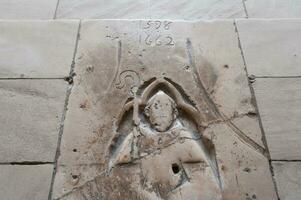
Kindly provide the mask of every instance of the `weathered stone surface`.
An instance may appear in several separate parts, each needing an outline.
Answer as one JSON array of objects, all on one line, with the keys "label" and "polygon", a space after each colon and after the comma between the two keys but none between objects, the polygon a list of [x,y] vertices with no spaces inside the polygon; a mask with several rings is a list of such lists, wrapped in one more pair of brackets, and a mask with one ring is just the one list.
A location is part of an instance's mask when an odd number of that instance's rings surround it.
[{"label": "weathered stone surface", "polygon": [[77,19],[81,18],[85,19],[86,18],[114,19],[122,18],[127,19],[138,19],[142,18],[149,17],[149,13],[147,9],[147,2],[144,0],[128,0],[122,1],[114,0],[110,1],[100,0],[102,1],[96,0],[86,0],[82,1],[76,0],[63,0],[59,2],[56,18],[73,18]]},{"label": "weathered stone surface", "polygon": [[75,0],[60,0],[57,13],[57,18],[80,18],[117,19],[166,19],[193,20],[207,18],[205,19],[216,18],[234,18],[245,17],[245,14],[241,0],[215,1],[206,0],[204,1],[194,0],[182,0],[178,1],[164,0],[152,0],[148,1],[144,0],[131,0],[121,1],[115,0],[111,1],[87,0],[83,1]]},{"label": "weathered stone surface", "polygon": [[56,151],[58,134],[59,132],[59,124],[64,106],[64,102],[66,94],[66,82],[62,80],[0,80],[0,108],[1,112],[0,119],[0,162],[12,162],[35,161],[52,162]]},{"label": "weathered stone surface", "polygon": [[0,187],[0,193],[1,199],[10,200],[46,200],[48,197],[53,169],[53,165],[47,165],[32,165],[28,166],[24,165],[0,165],[0,178],[1,182]]},{"label": "weathered stone surface", "polygon": [[0,19],[53,19],[55,13],[57,2],[57,0],[25,0],[27,1],[21,0],[1,0],[0,5]]},{"label": "weathered stone surface", "polygon": [[[76,74],[66,117],[59,161],[58,172],[55,179],[54,199],[121,199],[165,199],[242,199],[247,198],[268,199],[276,199],[265,150],[261,143],[256,113],[251,101],[251,96],[234,26],[233,20],[189,23],[165,21],[123,21],[89,20],[82,23],[75,68]],[[264,176],[264,181],[257,182]]]},{"label": "weathered stone surface", "polygon": [[202,1],[196,0],[182,0],[178,1],[164,0],[150,0],[149,3],[149,11],[151,18],[156,19],[167,19],[194,20],[198,19],[229,18],[238,18],[245,17],[245,14],[242,2],[238,0],[218,1],[214,1],[206,0]]},{"label": "weathered stone surface", "polygon": [[275,175],[275,179],[276,179],[279,196],[281,200],[292,200],[301,199],[301,193],[300,189],[301,185],[301,162],[272,162],[273,166]]},{"label": "weathered stone surface", "polygon": [[300,50],[301,40],[299,39],[301,32],[301,20],[296,19],[286,20],[237,20],[238,30],[245,58],[248,71],[250,75],[261,76],[292,76],[301,75],[301,68],[296,66],[301,66],[301,48]]},{"label": "weathered stone surface", "polygon": [[272,159],[301,159],[300,145],[301,141],[301,136],[300,132],[301,128],[300,120],[301,104],[301,80],[297,78],[277,78],[262,79],[258,78],[254,84],[255,92],[264,130],[266,135],[268,145]]},{"label": "weathered stone surface", "polygon": [[40,78],[54,78],[67,76],[69,73],[75,46],[76,38],[78,30],[79,22],[75,20],[68,21],[0,21],[0,78],[17,78],[21,77]]},{"label": "weathered stone surface", "polygon": [[297,0],[249,0],[245,0],[246,10],[247,8],[248,16],[251,18],[296,18],[301,17],[301,2]]}]

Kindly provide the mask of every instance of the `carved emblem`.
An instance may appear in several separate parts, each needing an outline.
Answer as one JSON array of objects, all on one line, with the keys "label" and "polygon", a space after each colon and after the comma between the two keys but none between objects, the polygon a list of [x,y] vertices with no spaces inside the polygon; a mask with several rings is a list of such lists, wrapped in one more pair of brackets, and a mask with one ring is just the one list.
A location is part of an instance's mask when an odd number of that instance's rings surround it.
[{"label": "carved emblem", "polygon": [[138,88],[133,95],[133,99],[125,104],[117,123],[118,135],[114,138],[110,148],[111,155],[109,166],[110,170],[121,165],[134,164],[139,164],[143,175],[143,186],[146,190],[157,186],[161,190],[175,191],[180,189],[190,182],[191,178],[189,174],[191,169],[190,165],[194,165],[200,173],[201,179],[205,180],[204,184],[209,186],[205,188],[214,188],[215,191],[212,199],[219,199],[219,195],[216,195],[216,191],[219,192],[222,187],[214,151],[214,147],[210,140],[202,136],[201,130],[202,124],[201,119],[201,113],[186,99],[182,91],[179,91],[172,81],[166,78],[154,78],[147,83],[149,84]]}]

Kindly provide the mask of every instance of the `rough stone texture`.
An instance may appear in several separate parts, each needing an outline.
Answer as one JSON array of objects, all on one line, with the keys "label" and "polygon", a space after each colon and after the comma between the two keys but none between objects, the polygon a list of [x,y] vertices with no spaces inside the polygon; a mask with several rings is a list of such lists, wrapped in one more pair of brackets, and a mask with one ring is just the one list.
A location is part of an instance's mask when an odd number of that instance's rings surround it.
[{"label": "rough stone texture", "polygon": [[276,179],[279,196],[281,200],[294,200],[301,199],[301,193],[300,189],[301,185],[301,162],[272,162],[273,166],[275,175],[275,179]]},{"label": "rough stone texture", "polygon": [[300,120],[301,104],[301,80],[297,78],[274,78],[264,79],[258,78],[254,84],[255,92],[264,130],[266,135],[268,145],[272,159],[280,159],[291,160],[301,159],[300,145],[301,141],[301,136],[300,132],[301,128]]},{"label": "rough stone texture", "polygon": [[296,76],[301,75],[301,68],[296,66],[301,66],[301,48],[300,50],[301,40],[299,39],[301,32],[301,20],[297,19],[289,19],[285,20],[237,20],[238,30],[245,58],[249,75],[262,76]]},{"label": "rough stone texture", "polygon": [[251,102],[251,96],[233,20],[189,23],[165,21],[124,21],[88,20],[82,22],[75,69],[76,74],[67,112],[58,169],[55,179],[53,198],[70,200],[89,199],[208,199],[277,199],[271,177],[265,149],[262,145],[260,131],[255,110]]},{"label": "rough stone texture", "polygon": [[66,94],[66,82],[62,80],[0,80],[0,108],[1,112],[0,119],[0,162],[20,162],[27,161],[52,162],[56,151],[58,134],[59,132],[59,124],[64,106],[64,102]]},{"label": "rough stone texture", "polygon": [[247,11],[250,18],[296,18],[301,17],[301,2],[297,0],[244,0]]},{"label": "rough stone texture", "polygon": [[20,165],[0,165],[0,178],[1,182],[0,187],[0,193],[1,199],[6,200],[46,200],[48,197],[53,169],[53,165],[32,165],[28,166]]},{"label": "rough stone texture", "polygon": [[57,2],[57,0],[25,0],[27,1],[21,0],[1,0],[0,5],[0,19],[23,19],[53,19],[55,13]]},{"label": "rough stone texture", "polygon": [[100,0],[60,0],[57,13],[57,18],[87,18],[110,19],[165,19],[194,20],[204,18],[236,18],[245,17],[242,1],[238,0],[217,1],[205,0],[201,1],[197,0],[180,0],[176,1],[166,0],[128,0],[124,1],[112,0],[110,1]]},{"label": "rough stone texture", "polygon": [[68,75],[70,70],[78,29],[79,22],[75,20],[68,21],[0,21],[0,78],[22,78],[27,77],[44,78],[63,77]]}]

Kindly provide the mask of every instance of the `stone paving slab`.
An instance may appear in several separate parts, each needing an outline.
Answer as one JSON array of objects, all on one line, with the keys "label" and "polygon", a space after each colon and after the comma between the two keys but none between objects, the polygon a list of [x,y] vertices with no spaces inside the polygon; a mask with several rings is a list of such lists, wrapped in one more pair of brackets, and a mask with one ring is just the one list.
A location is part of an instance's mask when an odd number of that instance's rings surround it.
[{"label": "stone paving slab", "polygon": [[40,21],[0,21],[0,78],[55,78],[68,76],[75,47],[79,23],[77,20],[59,21]]},{"label": "stone paving slab", "polygon": [[44,165],[0,165],[0,181],[1,179],[0,188],[0,193],[1,199],[6,200],[44,200],[48,199],[48,197],[53,169],[53,165],[46,164]]},{"label": "stone paving slab", "polygon": [[[198,170],[198,163],[193,166],[188,163],[184,163],[190,182],[186,184],[180,183],[183,199],[222,199],[237,199],[252,198],[277,200],[272,181],[265,149],[262,145],[260,129],[252,99],[233,21],[229,20],[190,23],[184,22],[132,20],[84,20],[81,25],[80,38],[76,58],[74,85],[70,96],[60,151],[58,171],[56,175],[53,194],[54,199],[92,199],[97,197],[101,199],[136,199],[160,199],[162,193],[162,199],[181,199],[177,189],[172,195],[169,190],[158,194],[152,191],[152,186],[140,179],[145,171],[152,171],[152,166],[161,166],[165,164],[164,169],[171,166],[171,159],[182,152],[174,153],[182,149],[185,153],[190,147],[183,147],[177,142],[168,149],[162,148],[158,154],[164,160],[148,163],[148,158],[138,158],[137,165],[131,162],[116,166],[109,172],[111,161],[116,156],[113,152],[123,148],[117,146],[122,144],[133,129],[131,109],[132,91],[133,84],[138,84],[139,98],[151,98],[146,94],[151,86],[161,91],[151,91],[152,98],[167,98],[166,93],[176,99],[179,119],[185,126],[208,139],[208,145],[215,149],[216,160],[220,176],[208,178],[210,170],[200,174]],[[185,99],[183,104],[189,104],[201,114],[197,117],[192,113],[187,119],[185,106],[181,109],[179,97]],[[148,122],[145,109],[147,102],[143,102],[138,112],[142,124]],[[212,181],[216,179],[221,182],[222,193]],[[163,175],[170,176],[171,171],[158,175],[159,180]],[[177,98],[175,90],[180,94]],[[156,153],[148,155],[156,157]],[[244,124],[249,124],[247,129]]]},{"label": "stone paving slab", "polygon": [[279,196],[281,200],[296,200],[301,199],[301,190],[300,192],[301,184],[301,162],[272,162],[273,167],[275,175],[275,179],[276,179]]},{"label": "stone paving slab", "polygon": [[258,78],[254,84],[255,94],[257,101],[262,122],[271,156],[272,159],[289,160],[297,160],[301,159],[300,145],[301,143],[301,136],[300,132],[301,128],[300,120],[301,104],[301,79],[295,78],[272,78],[264,79]]},{"label": "stone paving slab", "polygon": [[301,1],[297,0],[244,0],[248,15],[249,18],[300,18],[301,16]]},{"label": "stone paving slab", "polygon": [[177,20],[175,19],[184,20],[211,19],[218,18],[242,18],[246,16],[244,10],[242,2],[238,0],[217,1],[205,0],[201,1],[197,0],[180,0],[176,1],[168,0],[150,0],[148,4],[149,4],[150,17],[153,19],[168,19]]},{"label": "stone paving slab", "polygon": [[0,119],[0,163],[33,161],[40,162],[53,162],[54,160],[56,150],[59,131],[59,125],[64,107],[64,103],[66,94],[66,82],[62,80],[0,80],[0,108],[1,112]]},{"label": "stone paving slab", "polygon": [[55,12],[57,4],[57,0],[25,0],[27,1],[21,0],[1,0],[0,3],[0,19],[22,19],[20,20],[27,19],[53,19]]},{"label": "stone paving slab", "polygon": [[243,4],[240,0],[216,1],[204,0],[206,1],[192,0],[180,0],[176,1],[166,0],[129,0],[123,1],[113,0],[109,1],[101,0],[60,0],[57,12],[57,18],[73,18],[77,19],[80,18],[84,19],[88,18],[107,19],[149,19],[190,20],[220,18],[236,18],[245,17],[245,14]]},{"label": "stone paving slab", "polygon": [[301,19],[267,20],[253,20],[249,19],[247,20],[237,20],[238,31],[249,75],[262,76],[301,76],[301,68],[299,67],[301,64],[301,40],[299,39],[301,34]]}]

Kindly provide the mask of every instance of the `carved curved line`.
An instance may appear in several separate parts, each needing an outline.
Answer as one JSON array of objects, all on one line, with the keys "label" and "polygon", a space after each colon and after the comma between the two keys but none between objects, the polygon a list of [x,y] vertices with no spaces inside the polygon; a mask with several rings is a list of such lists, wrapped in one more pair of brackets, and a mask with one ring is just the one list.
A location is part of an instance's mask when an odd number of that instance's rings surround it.
[{"label": "carved curved line", "polygon": [[133,81],[135,86],[139,86],[138,85],[140,81],[140,78],[137,72],[136,72],[132,70],[126,70],[122,72],[119,75],[118,79],[118,83],[115,83],[116,88],[120,89],[124,87],[126,85],[125,80],[127,78],[131,78]]},{"label": "carved curved line", "polygon": [[201,120],[202,118],[198,110],[191,105],[186,103],[183,99],[183,98],[179,91],[175,87],[174,85],[163,79],[157,79],[157,80],[150,84],[142,94],[141,96],[142,96],[141,102],[144,106],[147,102],[148,98],[149,98],[151,93],[158,85],[163,84],[169,88],[167,89],[170,89],[172,94],[174,95],[176,99],[176,103],[178,106],[180,108],[192,115],[193,119],[197,122],[197,124],[203,127],[205,127],[204,121],[203,123]]},{"label": "carved curved line", "polygon": [[[224,121],[227,121],[227,117],[219,110],[205,88],[202,82],[198,71],[196,66],[195,59],[194,50],[192,44],[192,43],[188,37],[186,40],[186,45],[189,62],[193,69],[193,75],[196,82],[201,90],[202,93],[205,94],[204,96],[209,107],[214,111],[216,115]],[[245,144],[256,151],[264,156],[266,156],[266,150],[263,148],[253,140],[247,136],[244,132],[238,129],[234,124],[227,122],[228,127],[233,130],[235,136],[244,144]]]},{"label": "carved curved line", "polygon": [[[201,118],[202,119],[200,114],[198,110],[189,104],[188,104],[183,100],[182,96],[178,90],[170,83],[165,80],[161,79],[157,79],[148,86],[142,94],[140,99],[138,99],[138,104],[140,108],[140,106],[144,106],[146,105],[152,91],[156,89],[156,87],[160,85],[161,84],[163,84],[168,87],[168,88],[175,97],[176,103],[179,108],[190,114],[195,121],[199,126],[203,127],[207,126],[202,122]],[[119,116],[117,121],[117,125],[119,125],[123,115],[132,108],[134,103],[132,99],[131,101],[125,104],[120,115]]]},{"label": "carved curved line", "polygon": [[117,51],[117,55],[116,53],[117,59],[117,64],[115,68],[114,77],[110,83],[105,93],[109,93],[108,92],[112,87],[114,82],[115,82],[118,75],[118,73],[120,69],[121,65],[121,61],[122,55],[121,56],[122,50],[121,51],[122,47],[122,44],[120,40],[118,42]]},{"label": "carved curved line", "polygon": [[[132,99],[131,101],[130,101],[123,106],[122,111],[118,116],[116,123],[117,127],[119,127],[119,126],[124,114],[128,111],[133,108],[134,102]],[[140,105],[140,100],[139,103],[138,105]]]}]

